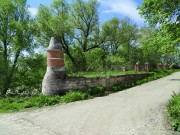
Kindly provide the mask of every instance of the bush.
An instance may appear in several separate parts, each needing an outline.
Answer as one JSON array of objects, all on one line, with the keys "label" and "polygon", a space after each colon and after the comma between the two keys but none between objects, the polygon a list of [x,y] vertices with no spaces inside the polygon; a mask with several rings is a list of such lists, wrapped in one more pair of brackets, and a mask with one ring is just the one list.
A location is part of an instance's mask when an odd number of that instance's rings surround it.
[{"label": "bush", "polygon": [[75,101],[84,100],[91,98],[89,97],[91,96],[87,94],[89,93],[84,93],[80,91],[69,91],[71,92],[67,92],[66,95],[62,96],[61,101],[67,103]]},{"label": "bush", "polygon": [[122,90],[121,86],[117,85],[112,86],[112,89],[110,89],[114,92],[116,92]]},{"label": "bush", "polygon": [[167,108],[170,118],[171,124],[174,128],[175,131],[179,131],[180,133],[180,94],[178,95],[174,93],[174,95],[172,95],[172,99],[170,100],[168,106],[167,104]]},{"label": "bush", "polygon": [[41,88],[42,80],[46,71],[46,60],[44,55],[42,54],[35,54],[27,57],[21,56],[18,61],[18,66],[17,71],[13,74],[12,83],[9,85],[11,86],[6,93],[6,94],[19,96],[21,95],[25,95],[27,96],[32,95],[38,93],[38,95],[41,91]]},{"label": "bush", "polygon": [[40,107],[54,105],[58,103],[60,103],[60,101],[61,97],[59,96],[52,96],[38,95],[40,96],[36,96],[30,99],[29,102],[28,101],[24,107],[27,108],[34,106],[36,107]]},{"label": "bush", "polygon": [[99,86],[92,88],[88,90],[89,95],[94,96],[100,96],[104,95],[105,89],[103,87]]},{"label": "bush", "polygon": [[122,91],[123,90],[134,86],[134,83],[123,83],[121,84],[113,85],[111,91],[114,92]]}]

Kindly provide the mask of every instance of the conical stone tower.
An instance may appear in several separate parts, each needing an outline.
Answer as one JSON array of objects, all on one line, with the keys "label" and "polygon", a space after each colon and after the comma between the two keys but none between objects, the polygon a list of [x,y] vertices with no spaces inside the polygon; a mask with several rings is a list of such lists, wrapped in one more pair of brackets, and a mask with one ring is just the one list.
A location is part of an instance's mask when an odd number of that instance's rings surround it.
[{"label": "conical stone tower", "polygon": [[50,41],[49,47],[47,49],[47,70],[42,83],[42,93],[45,95],[52,95],[63,94],[64,92],[60,86],[59,87],[59,82],[63,82],[66,77],[65,69],[64,64],[64,53],[62,49],[62,47],[58,39],[53,37],[52,37]]}]

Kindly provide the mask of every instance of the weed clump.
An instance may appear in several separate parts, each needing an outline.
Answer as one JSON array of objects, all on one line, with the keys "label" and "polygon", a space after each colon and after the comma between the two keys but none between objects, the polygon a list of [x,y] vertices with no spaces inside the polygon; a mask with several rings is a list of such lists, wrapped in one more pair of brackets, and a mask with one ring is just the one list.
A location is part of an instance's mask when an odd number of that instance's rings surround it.
[{"label": "weed clump", "polygon": [[180,132],[180,93],[179,95],[174,93],[172,96],[172,99],[170,100],[168,106],[167,104],[167,109],[169,114],[170,122],[174,129],[176,131]]}]

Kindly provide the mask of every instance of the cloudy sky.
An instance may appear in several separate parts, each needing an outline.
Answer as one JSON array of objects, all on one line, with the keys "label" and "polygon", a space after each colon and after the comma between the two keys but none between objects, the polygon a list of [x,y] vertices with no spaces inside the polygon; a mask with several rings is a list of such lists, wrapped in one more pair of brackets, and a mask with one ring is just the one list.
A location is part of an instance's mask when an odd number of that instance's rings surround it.
[{"label": "cloudy sky", "polygon": [[[128,16],[133,20],[140,26],[144,24],[144,19],[142,19],[138,13],[137,6],[140,6],[142,4],[143,0],[99,0],[101,4],[100,3],[99,12],[100,23],[102,23],[108,20],[109,20],[114,17],[118,17],[118,18],[122,19],[127,16]],[[30,6],[29,10],[34,17],[36,15],[38,10],[38,6],[41,4],[49,6],[51,5],[52,0],[28,0],[28,3]]]}]

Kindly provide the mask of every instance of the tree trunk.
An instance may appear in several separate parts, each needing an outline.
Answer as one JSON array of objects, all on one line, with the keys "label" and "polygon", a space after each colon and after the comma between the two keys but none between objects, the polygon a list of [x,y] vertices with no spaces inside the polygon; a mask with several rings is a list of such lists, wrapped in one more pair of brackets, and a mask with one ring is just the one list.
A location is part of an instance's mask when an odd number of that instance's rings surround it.
[{"label": "tree trunk", "polygon": [[20,55],[20,51],[19,49],[16,53],[15,57],[11,70],[9,72],[11,73],[8,74],[7,72],[5,75],[4,83],[1,94],[3,96],[6,94],[11,85],[13,76],[15,71],[16,66],[18,61],[18,59]]}]

